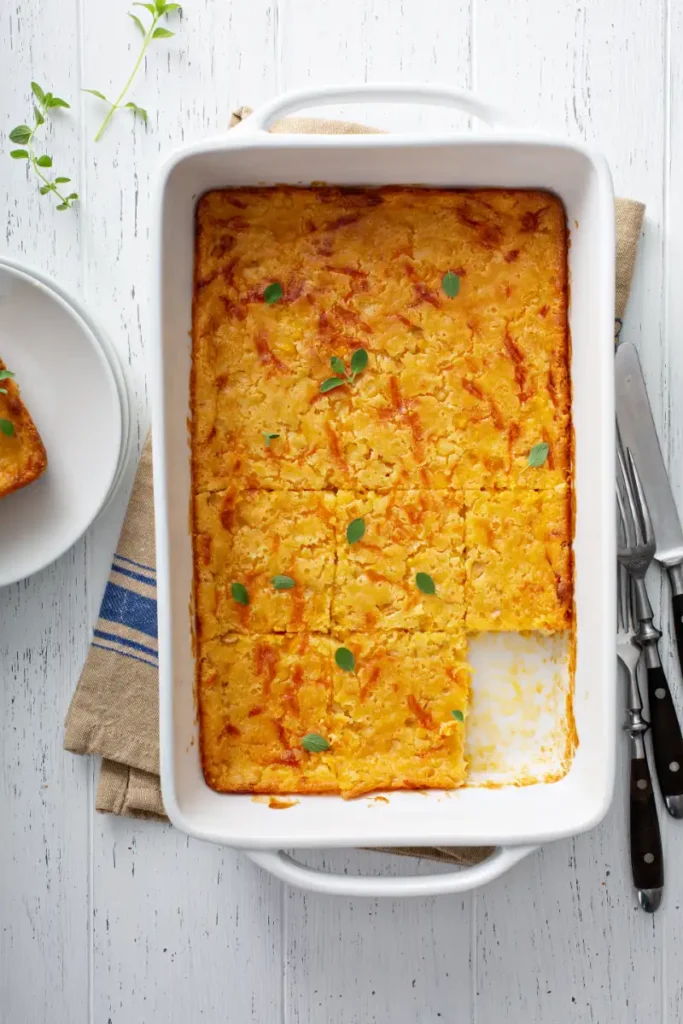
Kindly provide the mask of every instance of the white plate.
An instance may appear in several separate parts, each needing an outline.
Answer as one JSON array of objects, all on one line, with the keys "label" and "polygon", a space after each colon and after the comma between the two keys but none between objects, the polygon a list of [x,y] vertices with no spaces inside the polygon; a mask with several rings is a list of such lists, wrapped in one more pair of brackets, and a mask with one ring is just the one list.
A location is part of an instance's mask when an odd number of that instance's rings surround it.
[{"label": "white plate", "polygon": [[6,264],[0,265],[0,357],[15,374],[24,399],[42,437],[48,454],[48,468],[41,480],[0,500],[0,586],[8,585],[42,569],[69,549],[98,515],[109,496],[118,472],[122,448],[122,407],[114,373],[94,333],[61,296],[34,277]]}]

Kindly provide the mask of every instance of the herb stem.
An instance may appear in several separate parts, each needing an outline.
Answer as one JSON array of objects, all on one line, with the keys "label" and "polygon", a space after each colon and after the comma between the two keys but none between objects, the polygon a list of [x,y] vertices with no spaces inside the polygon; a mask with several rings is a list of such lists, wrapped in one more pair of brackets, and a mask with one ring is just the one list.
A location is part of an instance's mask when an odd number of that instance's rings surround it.
[{"label": "herb stem", "polygon": [[37,121],[29,137],[28,144],[29,158],[36,173],[46,186],[51,186],[51,189],[62,203],[67,203],[66,198],[61,194],[57,188],[42,172],[38,164],[33,147],[33,137],[38,127]]},{"label": "herb stem", "polygon": [[121,106],[122,102],[134,79],[139,69],[147,49],[152,38],[152,35],[161,15],[157,14],[154,18],[148,31],[144,38],[142,47],[131,73],[119,96],[114,103],[110,105],[110,109],[107,114],[94,139],[97,143],[106,129],[114,114]]},{"label": "herb stem", "polygon": [[[56,194],[62,203],[67,203],[66,198],[61,194],[57,188],[42,172],[36,158],[33,146],[33,138],[39,126],[37,117],[28,141],[29,158],[36,173],[46,186],[50,186],[52,191]],[[44,104],[38,99],[42,112],[46,112]]]}]

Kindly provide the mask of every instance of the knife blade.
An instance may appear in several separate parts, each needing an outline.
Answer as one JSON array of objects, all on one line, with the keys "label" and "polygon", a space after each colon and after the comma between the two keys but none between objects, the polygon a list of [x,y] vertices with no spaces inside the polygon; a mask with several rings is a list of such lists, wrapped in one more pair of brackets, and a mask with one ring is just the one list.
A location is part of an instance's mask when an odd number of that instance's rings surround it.
[{"label": "knife blade", "polygon": [[[675,633],[680,666],[683,673],[683,532],[660,447],[637,352],[632,343],[624,342],[618,346],[615,358],[616,412],[619,436],[624,449],[630,449],[636,466],[654,529],[656,545],[655,559],[667,569],[671,586]],[[683,791],[676,783],[679,773],[683,773],[683,763],[678,755],[670,756],[670,750],[682,750],[681,732],[672,698],[658,658],[647,665],[653,740],[660,734],[660,741],[653,744],[660,783],[669,780],[662,788],[670,792]],[[683,795],[669,797],[665,801],[668,811],[675,817],[683,817]]]},{"label": "knife blade", "polygon": [[[632,452],[643,486],[654,530],[657,547],[655,557],[667,570],[683,565],[683,531],[664,462],[653,418],[637,351],[631,342],[623,342],[618,345],[615,358],[617,423],[623,447]],[[673,591],[683,593],[683,573],[679,573],[682,585]]]}]

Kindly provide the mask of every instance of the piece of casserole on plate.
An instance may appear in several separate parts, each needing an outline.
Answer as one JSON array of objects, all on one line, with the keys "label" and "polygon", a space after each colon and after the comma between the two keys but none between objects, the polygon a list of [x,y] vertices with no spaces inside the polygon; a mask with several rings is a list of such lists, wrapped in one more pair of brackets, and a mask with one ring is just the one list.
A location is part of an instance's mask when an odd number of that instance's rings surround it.
[{"label": "piece of casserole on plate", "polygon": [[[47,454],[40,435],[29,413],[20,396],[19,389],[12,377],[4,377],[0,382],[0,498],[31,483],[40,477],[47,467]],[[4,363],[0,359],[0,372],[8,373]]]}]

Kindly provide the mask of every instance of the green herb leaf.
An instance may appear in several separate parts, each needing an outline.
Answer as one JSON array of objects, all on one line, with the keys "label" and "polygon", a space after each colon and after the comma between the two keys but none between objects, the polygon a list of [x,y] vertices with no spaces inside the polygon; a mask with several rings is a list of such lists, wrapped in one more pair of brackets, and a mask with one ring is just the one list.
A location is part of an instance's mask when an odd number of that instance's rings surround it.
[{"label": "green herb leaf", "polygon": [[428,595],[432,595],[436,594],[436,587],[432,577],[428,574],[421,572],[416,573],[415,581],[417,586],[420,591]]},{"label": "green herb leaf", "polygon": [[147,31],[143,25],[141,21],[134,13],[128,12],[128,16],[132,19],[144,37],[147,35]]},{"label": "green herb leaf", "polygon": [[14,159],[27,159],[29,155],[27,150],[21,149],[11,150],[9,155]]},{"label": "green herb leaf", "polygon": [[70,109],[70,104],[66,101],[59,97],[55,97],[48,93],[49,99],[49,103],[46,96],[46,105],[52,108],[59,107],[63,108]]},{"label": "green herb leaf", "polygon": [[284,575],[277,575],[272,578],[273,587],[277,590],[288,590],[295,587],[295,581],[290,576]]},{"label": "green herb leaf", "polygon": [[0,432],[9,437],[14,436],[15,431],[14,426],[12,422],[6,419],[0,419]]},{"label": "green herb leaf", "polygon": [[22,144],[28,143],[33,133],[31,128],[26,125],[19,125],[12,130],[9,134],[9,138],[11,142]]},{"label": "green herb leaf", "polygon": [[368,352],[362,348],[354,352],[351,358],[351,370],[354,375],[364,370],[368,364]]},{"label": "green herb leaf", "polygon": [[247,607],[249,603],[249,595],[247,589],[242,583],[231,583],[231,594],[233,599],[239,604]]},{"label": "green herb leaf", "polygon": [[164,3],[164,0],[155,0],[155,4],[156,10],[160,15],[163,11]]},{"label": "green herb leaf", "polygon": [[79,197],[78,193],[73,192],[68,196],[67,197],[67,201],[70,201],[77,200]]},{"label": "green herb leaf", "polygon": [[533,446],[529,452],[528,461],[528,465],[531,467],[537,468],[543,465],[547,459],[549,451],[549,445],[544,441]]},{"label": "green herb leaf", "polygon": [[177,3],[164,3],[159,9],[161,14],[168,14],[180,9],[181,5]]},{"label": "green herb leaf", "polygon": [[37,165],[45,168],[52,167],[52,158],[47,155],[42,155],[36,159]]},{"label": "green herb leaf", "polygon": [[97,90],[89,89],[83,89],[82,91],[86,93],[90,94],[102,100],[107,103],[111,104],[104,94]]},{"label": "green herb leaf", "polygon": [[265,446],[270,448],[270,440],[281,438],[279,433],[273,433],[262,431],[262,433],[265,439]]},{"label": "green herb leaf", "polygon": [[53,97],[52,93],[50,92],[46,92],[44,98],[44,104],[48,109],[52,103]]},{"label": "green herb leaf", "polygon": [[146,110],[133,102],[129,102],[124,105],[133,111],[135,116],[139,116],[146,123],[148,119],[148,115]]},{"label": "green herb leaf", "polygon": [[282,285],[278,282],[273,282],[266,286],[263,294],[263,298],[266,304],[272,304],[280,300],[283,295],[283,290]]},{"label": "green herb leaf", "polygon": [[57,205],[56,209],[61,212],[69,208],[69,204],[65,201]]},{"label": "green herb leaf", "polygon": [[454,298],[458,295],[460,288],[460,279],[458,275],[451,271],[449,271],[442,277],[442,286],[445,293],[449,298]]},{"label": "green herb leaf", "polygon": [[462,710],[452,710],[451,713],[454,719],[459,722],[464,722],[464,716]]},{"label": "green herb leaf", "polygon": [[40,103],[44,103],[45,95],[41,87],[36,82],[32,81],[31,84],[31,88],[34,95]]},{"label": "green herb leaf", "polygon": [[12,371],[6,370],[0,370],[0,380],[14,379],[15,375]]},{"label": "green herb leaf", "polygon": [[168,38],[174,36],[175,33],[166,29],[161,27],[157,27],[154,31],[152,35],[152,39],[161,38]]},{"label": "green herb leaf", "polygon": [[157,12],[156,8],[153,4],[149,3],[138,2],[134,2],[132,6],[137,6],[141,7],[145,9],[154,17],[156,17]]},{"label": "green herb leaf", "polygon": [[344,361],[338,356],[333,356],[330,361],[331,369],[336,373],[346,374],[346,370]]},{"label": "green herb leaf", "polygon": [[320,392],[325,393],[348,382],[340,377],[332,377],[334,378],[329,378],[322,382],[320,386]]},{"label": "green herb leaf", "polygon": [[304,736],[301,741],[303,748],[310,753],[317,753],[326,751],[330,749],[330,744],[322,735],[315,733],[309,733]]},{"label": "green herb leaf", "polygon": [[361,540],[365,533],[365,522],[364,518],[356,518],[349,523],[346,530],[346,537],[349,544],[354,544]]},{"label": "green herb leaf", "polygon": [[41,111],[34,105],[34,113],[36,121],[37,126],[43,125],[45,123],[45,119]]},{"label": "green herb leaf", "polygon": [[348,649],[344,647],[339,647],[335,653],[335,661],[338,667],[344,671],[350,672],[354,671],[355,665],[355,659],[353,653]]},{"label": "green herb leaf", "polygon": [[48,185],[41,186],[39,190],[40,194],[43,195],[47,194],[49,192],[55,191],[55,184],[46,184]]},{"label": "green herb leaf", "polygon": [[61,176],[55,178],[55,183],[68,183],[72,180],[71,179],[67,177],[61,177]]}]

